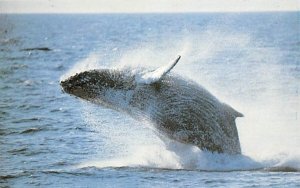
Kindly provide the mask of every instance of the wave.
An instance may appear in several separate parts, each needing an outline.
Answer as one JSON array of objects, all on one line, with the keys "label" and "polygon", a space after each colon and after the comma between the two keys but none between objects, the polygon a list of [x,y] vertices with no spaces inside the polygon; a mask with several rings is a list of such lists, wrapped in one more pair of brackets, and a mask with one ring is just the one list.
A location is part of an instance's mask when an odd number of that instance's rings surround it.
[{"label": "wave", "polygon": [[156,168],[161,169],[184,170],[211,171],[215,172],[217,171],[221,172],[238,171],[261,171],[284,172],[299,172],[300,170],[299,166],[300,162],[298,157],[291,158],[284,156],[281,158],[259,161],[245,155],[234,155],[215,153],[201,150],[195,146],[188,145],[179,143],[171,140],[168,144],[164,143],[153,145],[144,145],[136,146],[134,150],[130,152],[125,156],[107,159],[86,161],[76,166],[80,168],[94,167],[99,168],[118,168],[122,167],[141,168]]}]

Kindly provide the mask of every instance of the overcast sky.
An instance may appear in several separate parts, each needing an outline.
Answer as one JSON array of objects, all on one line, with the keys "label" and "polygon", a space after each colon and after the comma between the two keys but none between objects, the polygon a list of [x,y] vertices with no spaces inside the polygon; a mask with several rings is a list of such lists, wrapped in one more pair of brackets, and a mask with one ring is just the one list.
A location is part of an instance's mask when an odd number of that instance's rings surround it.
[{"label": "overcast sky", "polygon": [[129,13],[152,12],[225,12],[232,11],[236,12],[253,11],[300,11],[300,0],[0,0],[0,13],[96,13],[117,13],[122,12]]}]

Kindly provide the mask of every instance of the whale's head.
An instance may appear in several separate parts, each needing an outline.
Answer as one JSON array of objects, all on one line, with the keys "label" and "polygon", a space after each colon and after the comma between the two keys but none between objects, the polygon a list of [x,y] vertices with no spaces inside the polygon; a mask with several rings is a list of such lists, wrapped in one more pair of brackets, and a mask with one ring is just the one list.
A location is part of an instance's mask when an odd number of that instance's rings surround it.
[{"label": "whale's head", "polygon": [[149,87],[154,84],[160,82],[163,78],[176,64],[179,61],[180,57],[179,55],[176,59],[165,66],[159,68],[153,71],[134,70],[128,69],[98,69],[81,72],[74,75],[60,82],[60,84],[64,92],[68,93],[75,96],[92,102],[97,103],[111,107],[115,109],[122,109],[126,108],[126,104],[128,104],[131,102],[131,98],[136,90]]},{"label": "whale's head", "polygon": [[106,102],[105,99],[109,94],[120,93],[125,92],[134,88],[135,84],[134,76],[127,74],[123,71],[114,70],[108,69],[98,69],[94,70],[91,70],[78,73],[60,82],[63,91],[70,94],[83,99],[90,101],[99,100],[99,102]]}]

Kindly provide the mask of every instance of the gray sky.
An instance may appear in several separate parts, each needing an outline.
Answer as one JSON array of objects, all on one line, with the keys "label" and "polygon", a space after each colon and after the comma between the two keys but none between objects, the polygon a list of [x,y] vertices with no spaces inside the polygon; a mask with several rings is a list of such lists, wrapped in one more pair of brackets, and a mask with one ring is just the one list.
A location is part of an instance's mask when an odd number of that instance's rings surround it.
[{"label": "gray sky", "polygon": [[96,13],[117,13],[122,12],[129,13],[152,12],[224,12],[265,11],[300,11],[300,0],[0,0],[0,12],[3,13]]}]

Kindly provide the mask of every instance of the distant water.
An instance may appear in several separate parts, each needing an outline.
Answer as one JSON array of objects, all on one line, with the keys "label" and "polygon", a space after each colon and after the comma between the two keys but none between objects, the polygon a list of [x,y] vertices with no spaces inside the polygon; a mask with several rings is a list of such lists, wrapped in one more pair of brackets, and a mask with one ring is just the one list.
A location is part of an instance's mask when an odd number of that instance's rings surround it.
[{"label": "distant water", "polygon": [[[300,12],[284,13],[168,14],[123,14],[35,15],[0,15],[0,187],[189,187],[295,187],[300,186],[300,63]],[[237,123],[243,155],[233,156],[203,152],[197,148],[172,142],[163,142],[155,134],[148,123],[135,121],[124,115],[80,100],[61,92],[59,81],[64,78],[77,72],[93,68],[130,66],[134,69],[143,66],[154,68],[164,65],[177,56],[182,54],[182,59],[173,71],[183,76],[194,80],[205,87],[221,100],[243,113],[246,117],[237,119]]]}]

